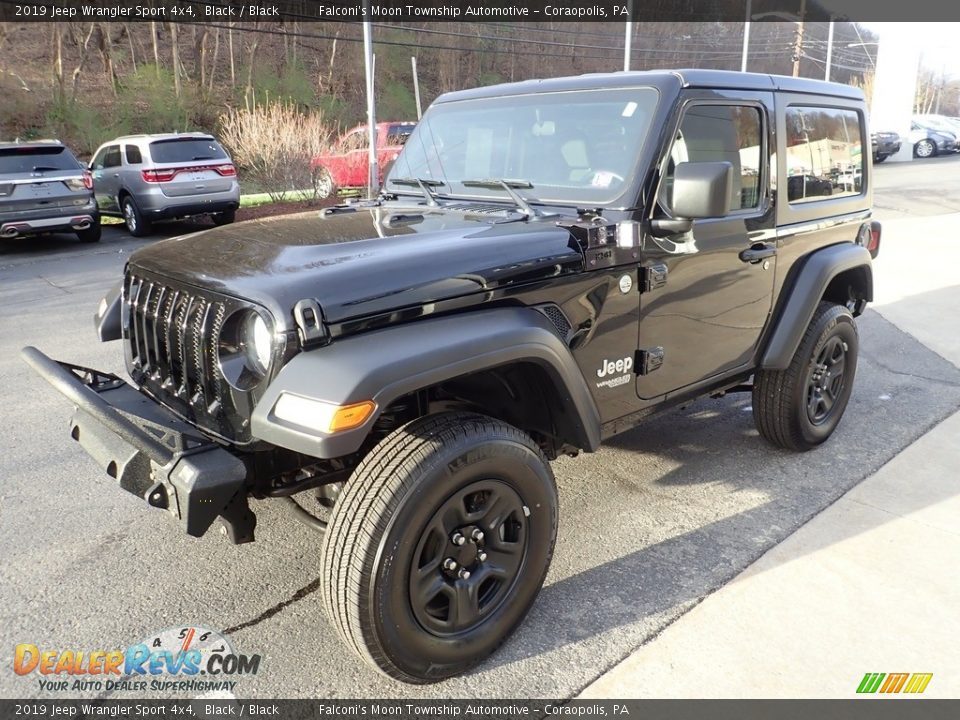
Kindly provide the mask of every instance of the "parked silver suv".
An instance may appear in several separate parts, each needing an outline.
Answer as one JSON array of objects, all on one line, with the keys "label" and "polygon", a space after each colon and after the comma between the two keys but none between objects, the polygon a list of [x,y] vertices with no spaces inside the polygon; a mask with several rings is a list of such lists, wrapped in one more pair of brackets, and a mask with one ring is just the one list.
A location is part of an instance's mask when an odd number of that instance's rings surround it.
[{"label": "parked silver suv", "polygon": [[97,200],[102,214],[122,217],[130,233],[135,236],[149,235],[154,221],[208,214],[218,226],[233,222],[239,204],[240,192],[235,168],[230,157],[213,136],[201,132],[124,136],[104,144],[97,150],[90,165]]},{"label": "parked silver suv", "polygon": [[63,144],[55,140],[0,143],[0,239],[54,232],[73,232],[83,242],[97,242],[100,238],[100,220],[90,175]]}]

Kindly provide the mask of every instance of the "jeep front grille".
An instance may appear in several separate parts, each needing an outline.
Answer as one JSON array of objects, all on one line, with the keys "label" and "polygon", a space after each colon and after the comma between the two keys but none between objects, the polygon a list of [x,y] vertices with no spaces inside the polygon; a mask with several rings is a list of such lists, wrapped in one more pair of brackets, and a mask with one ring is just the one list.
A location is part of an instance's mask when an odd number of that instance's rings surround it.
[{"label": "jeep front grille", "polygon": [[178,287],[165,279],[152,278],[141,272],[131,270],[126,277],[124,287],[124,338],[127,344],[127,363],[130,374],[135,383],[190,422],[227,440],[242,442],[249,440],[248,423],[238,416],[234,392],[225,379],[219,366],[218,341],[223,322],[229,313],[245,304],[238,300],[190,287]]}]

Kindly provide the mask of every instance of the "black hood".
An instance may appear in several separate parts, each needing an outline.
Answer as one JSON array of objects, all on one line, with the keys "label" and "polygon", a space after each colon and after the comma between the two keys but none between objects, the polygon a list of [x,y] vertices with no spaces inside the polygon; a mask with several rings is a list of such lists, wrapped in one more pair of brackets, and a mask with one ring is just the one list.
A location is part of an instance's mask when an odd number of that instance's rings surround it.
[{"label": "black hood", "polygon": [[387,208],[382,207],[322,216],[320,211],[243,222],[151,244],[133,254],[129,264],[185,283],[256,302],[270,310],[285,329],[290,327],[293,306],[301,299],[313,298],[320,304],[327,322],[336,322],[429,303],[579,271],[583,266],[583,255],[568,231],[551,220],[491,223],[491,218],[465,211]]}]

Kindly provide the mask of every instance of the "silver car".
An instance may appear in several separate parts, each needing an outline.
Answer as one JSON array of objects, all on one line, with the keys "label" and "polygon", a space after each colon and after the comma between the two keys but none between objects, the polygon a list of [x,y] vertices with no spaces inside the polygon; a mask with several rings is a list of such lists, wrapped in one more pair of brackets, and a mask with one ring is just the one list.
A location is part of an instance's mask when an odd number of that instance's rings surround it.
[{"label": "silver car", "polygon": [[241,196],[235,168],[230,157],[213,136],[201,132],[124,136],[104,144],[97,150],[90,165],[97,200],[102,214],[122,217],[131,235],[142,236],[150,234],[153,222],[209,214],[217,225],[233,223]]},{"label": "silver car", "polygon": [[74,232],[82,242],[97,242],[100,238],[100,223],[90,175],[64,145],[57,140],[44,141],[0,143],[0,238],[10,238],[54,232]]}]

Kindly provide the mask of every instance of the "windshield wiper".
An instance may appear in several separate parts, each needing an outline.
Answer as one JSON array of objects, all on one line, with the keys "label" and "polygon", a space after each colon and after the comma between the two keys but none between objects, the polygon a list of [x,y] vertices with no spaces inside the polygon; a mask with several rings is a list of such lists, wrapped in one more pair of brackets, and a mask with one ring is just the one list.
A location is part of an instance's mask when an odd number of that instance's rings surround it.
[{"label": "windshield wiper", "polygon": [[516,179],[484,179],[480,180],[465,180],[460,183],[466,187],[475,187],[491,189],[504,189],[524,215],[529,218],[534,217],[541,217],[541,213],[529,204],[528,200],[516,192],[515,188],[533,189],[533,184],[526,180]]},{"label": "windshield wiper", "polygon": [[56,171],[61,169],[53,166],[47,166],[39,165],[33,167],[33,172],[39,172]]},{"label": "windshield wiper", "polygon": [[445,182],[433,179],[413,178],[399,178],[395,179],[391,178],[389,182],[399,185],[419,188],[427,202],[428,206],[436,207],[438,204],[435,196],[430,187],[441,187],[446,185]]},{"label": "windshield wiper", "polygon": [[193,156],[192,161],[206,160],[210,160],[215,159],[211,156]]}]

